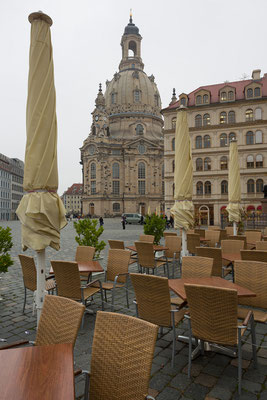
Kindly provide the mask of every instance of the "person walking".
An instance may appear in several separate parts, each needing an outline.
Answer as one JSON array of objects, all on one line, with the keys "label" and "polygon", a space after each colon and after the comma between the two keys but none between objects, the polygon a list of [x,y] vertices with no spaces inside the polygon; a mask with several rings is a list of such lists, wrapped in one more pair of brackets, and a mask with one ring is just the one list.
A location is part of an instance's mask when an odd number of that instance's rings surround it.
[{"label": "person walking", "polygon": [[125,230],[126,220],[125,214],[124,216],[123,214],[121,222],[122,224],[123,229]]},{"label": "person walking", "polygon": [[104,225],[104,221],[102,217],[102,215],[99,219],[99,221],[100,227]]}]

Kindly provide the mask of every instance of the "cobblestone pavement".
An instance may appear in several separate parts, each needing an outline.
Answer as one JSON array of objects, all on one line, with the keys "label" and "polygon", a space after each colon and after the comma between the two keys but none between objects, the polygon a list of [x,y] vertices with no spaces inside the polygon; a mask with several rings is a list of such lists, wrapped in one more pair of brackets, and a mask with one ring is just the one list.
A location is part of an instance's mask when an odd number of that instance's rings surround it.
[{"label": "cobblestone pavement", "polygon": [[[176,343],[175,367],[171,369],[171,333],[164,329],[162,336],[157,340],[152,368],[150,385],[151,393],[158,400],[181,400],[185,399],[208,400],[220,399],[224,400],[237,399],[237,360],[229,357],[211,352],[197,358],[192,364],[192,379],[187,379],[188,346],[178,341]],[[32,295],[28,293],[26,311],[22,315],[23,295],[24,291],[18,255],[21,251],[20,240],[20,222],[12,222],[7,223],[2,221],[1,226],[11,226],[14,244],[11,253],[14,263],[7,274],[2,274],[0,281],[0,336],[10,342],[21,339],[34,340],[36,332],[36,316],[32,316]],[[242,394],[241,399],[267,399],[267,325],[257,323],[256,328],[258,351],[258,368],[254,369],[251,361],[252,357],[251,347],[248,342],[243,344],[243,363]],[[95,314],[86,314],[84,327],[80,329],[74,352],[75,366],[85,369],[90,369],[90,357],[95,318]],[[124,240],[126,244],[132,244],[143,230],[142,226],[134,225],[127,225],[126,230],[122,230],[120,219],[105,219],[104,232],[101,238],[107,242],[109,238]],[[51,259],[74,260],[76,247],[75,234],[72,221],[62,230],[61,241],[61,250],[57,252],[50,248],[46,250],[47,270]],[[135,315],[134,306],[130,305],[130,309],[125,308],[125,295],[123,290],[117,293],[115,301],[116,306],[115,310],[126,314]],[[76,381],[76,399],[82,399],[82,395],[84,382],[81,378]],[[178,326],[177,334],[187,334],[187,324],[184,322]],[[94,303],[90,306],[95,312],[101,309],[99,298],[95,296]],[[107,244],[102,265],[105,269],[105,261],[109,247]],[[134,296],[132,287],[130,287],[130,304]],[[106,311],[110,310],[109,297],[108,302],[105,306]],[[132,265],[130,270],[137,271],[136,265]],[[26,254],[30,255],[34,253],[28,249]],[[250,342],[250,338],[245,337],[245,341]]]}]

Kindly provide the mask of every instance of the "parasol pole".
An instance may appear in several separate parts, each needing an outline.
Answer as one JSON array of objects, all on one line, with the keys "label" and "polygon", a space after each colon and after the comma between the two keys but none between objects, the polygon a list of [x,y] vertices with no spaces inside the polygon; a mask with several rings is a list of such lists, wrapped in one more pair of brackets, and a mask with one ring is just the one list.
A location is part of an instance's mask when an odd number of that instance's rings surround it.
[{"label": "parasol pole", "polygon": [[45,285],[45,249],[38,251],[37,252],[37,289],[35,292],[35,303],[37,311],[37,326],[39,323],[39,321],[43,305],[45,294],[46,296]]},{"label": "parasol pole", "polygon": [[236,236],[237,234],[237,222],[234,221],[233,224],[233,235]]},{"label": "parasol pole", "polygon": [[181,255],[182,257],[187,256],[188,256],[189,252],[188,254],[187,245],[187,232],[183,227],[182,230],[182,246]]}]

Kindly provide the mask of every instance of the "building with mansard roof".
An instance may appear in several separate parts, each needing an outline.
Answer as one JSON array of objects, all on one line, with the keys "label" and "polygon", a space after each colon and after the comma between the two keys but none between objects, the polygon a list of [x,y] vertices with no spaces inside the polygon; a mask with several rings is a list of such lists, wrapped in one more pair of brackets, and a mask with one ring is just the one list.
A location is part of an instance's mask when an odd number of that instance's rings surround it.
[{"label": "building with mansard roof", "polygon": [[80,215],[82,212],[82,203],[83,189],[83,185],[80,183],[74,183],[63,193],[62,197],[61,197],[66,210],[67,214]]},{"label": "building with mansard roof", "polygon": [[177,100],[175,93],[169,106],[161,111],[164,117],[165,185],[165,210],[168,215],[174,202],[174,168],[175,130],[177,110],[181,104],[187,107],[189,130],[192,148],[193,170],[193,200],[195,208],[195,214],[201,224],[220,224],[225,214],[225,209],[228,203],[228,179],[229,145],[231,138],[237,139],[240,162],[241,190],[241,203],[246,212],[260,212],[263,186],[267,183],[266,175],[267,171],[267,74],[261,75],[261,70],[253,70],[252,79],[233,82],[228,82],[200,87],[188,94],[182,93]]},{"label": "building with mansard roof", "polygon": [[109,216],[120,215],[125,212],[139,212],[145,215],[149,205],[152,212],[160,205],[163,210],[164,193],[163,138],[162,132],[163,120],[160,112],[161,108],[160,95],[153,75],[148,76],[144,70],[144,66],[141,56],[141,43],[142,39],[137,26],[132,22],[132,15],[121,39],[122,55],[118,70],[110,81],[106,80],[106,89],[104,94],[100,84],[92,116],[92,123],[90,131],[81,148],[81,162],[83,169],[83,215]]}]

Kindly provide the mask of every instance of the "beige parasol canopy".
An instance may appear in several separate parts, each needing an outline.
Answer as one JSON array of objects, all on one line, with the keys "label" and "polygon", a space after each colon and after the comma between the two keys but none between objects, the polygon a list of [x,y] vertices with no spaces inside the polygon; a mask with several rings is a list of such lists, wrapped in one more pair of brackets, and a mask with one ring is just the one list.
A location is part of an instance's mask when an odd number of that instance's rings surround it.
[{"label": "beige parasol canopy", "polygon": [[239,162],[237,142],[236,140],[232,140],[230,144],[229,165],[228,182],[229,180],[228,187],[228,199],[229,203],[226,209],[229,214],[229,221],[238,223],[241,219],[241,208],[240,204],[241,200],[241,188],[240,177]]},{"label": "beige parasol canopy", "polygon": [[175,172],[174,176],[175,190],[174,198],[175,202],[174,206],[171,208],[171,212],[174,216],[174,220],[175,228],[181,228],[187,230],[193,227],[194,221],[194,214],[193,216],[194,209],[192,201],[193,183],[193,170],[191,150],[191,144],[189,135],[189,131],[187,119],[187,113],[185,108],[181,106],[177,114],[175,140]]},{"label": "beige parasol canopy", "polygon": [[52,23],[51,17],[39,12],[30,14],[29,19],[31,23],[31,39],[29,63],[28,92],[26,119],[27,140],[25,154],[24,182],[23,186],[25,193],[16,212],[22,224],[22,243],[24,250],[28,247],[39,252],[49,246],[57,250],[60,248],[60,231],[67,223],[65,216],[65,209],[61,200],[57,193],[58,183],[57,152],[57,134],[56,101],[50,27]]}]

